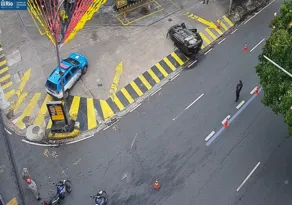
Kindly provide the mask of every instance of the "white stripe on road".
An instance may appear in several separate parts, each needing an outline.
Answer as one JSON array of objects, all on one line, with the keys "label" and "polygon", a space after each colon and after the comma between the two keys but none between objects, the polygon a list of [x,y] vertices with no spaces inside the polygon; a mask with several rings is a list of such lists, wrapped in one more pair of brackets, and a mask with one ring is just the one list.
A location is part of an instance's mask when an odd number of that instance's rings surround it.
[{"label": "white stripe on road", "polygon": [[212,48],[210,49],[206,52],[203,54],[206,55],[211,51],[212,51]]},{"label": "white stripe on road", "polygon": [[189,109],[192,105],[198,101],[204,94],[205,93],[202,94],[188,106],[184,109],[186,110]]},{"label": "white stripe on road", "polygon": [[230,33],[233,34],[239,29],[235,29],[235,30]]},{"label": "white stripe on road", "polygon": [[111,123],[111,125],[104,128],[103,131],[107,130],[108,129],[118,122],[120,120],[115,121],[112,125]]},{"label": "white stripe on road", "polygon": [[220,44],[225,40],[227,39],[225,38],[219,42],[217,43]]},{"label": "white stripe on road", "polygon": [[265,41],[265,38],[263,38],[257,45],[253,47],[250,51],[251,52],[256,48],[264,41]]},{"label": "white stripe on road", "polygon": [[133,140],[131,146],[131,150],[136,140],[136,138],[138,134],[137,132]]},{"label": "white stripe on road", "polygon": [[136,109],[142,104],[140,103],[134,107],[130,112],[132,112]]},{"label": "white stripe on road", "polygon": [[95,135],[90,135],[81,139],[76,140],[62,144],[44,144],[32,142],[24,139],[22,139],[22,142],[33,145],[44,147],[58,147],[62,145],[67,145],[72,144],[83,141],[90,138],[94,136]]},{"label": "white stripe on road", "polygon": [[182,114],[188,109],[201,98],[204,94],[205,93],[202,94],[188,106],[182,111],[174,118],[173,117],[173,121],[174,121]]},{"label": "white stripe on road", "polygon": [[65,143],[67,145],[72,144],[83,141],[90,138],[94,136],[95,135],[90,135],[86,137],[84,137],[84,138],[73,141]]},{"label": "white stripe on road", "polygon": [[29,144],[34,145],[45,147],[57,147],[61,145],[56,144],[43,144],[32,142],[22,139],[22,142]]},{"label": "white stripe on road", "polygon": [[180,75],[179,73],[177,74],[172,78],[171,79],[170,81],[172,81]]},{"label": "white stripe on road", "polygon": [[151,94],[151,96],[155,95],[157,92],[161,90],[161,86],[160,88],[155,91],[155,92]]},{"label": "white stripe on road", "polygon": [[188,67],[189,68],[198,61],[196,59],[195,61],[191,63]]},{"label": "white stripe on road", "polygon": [[242,102],[241,100],[241,103],[237,105],[236,109],[238,109],[245,103],[244,99]]},{"label": "white stripe on road", "polygon": [[258,12],[244,23],[245,25],[247,23],[260,13],[262,11],[267,8],[270,4],[271,4],[276,0],[274,0],[272,1],[261,10]]},{"label": "white stripe on road", "polygon": [[236,191],[238,192],[246,182],[251,176],[258,167],[260,164],[260,162],[257,163],[257,164],[249,174],[244,180],[241,184],[237,189]]},{"label": "white stripe on road", "polygon": [[215,133],[215,131],[212,131],[205,139],[205,141],[208,141]]},{"label": "white stripe on road", "polygon": [[5,128],[4,129],[9,135],[13,135],[12,134],[10,131]]}]

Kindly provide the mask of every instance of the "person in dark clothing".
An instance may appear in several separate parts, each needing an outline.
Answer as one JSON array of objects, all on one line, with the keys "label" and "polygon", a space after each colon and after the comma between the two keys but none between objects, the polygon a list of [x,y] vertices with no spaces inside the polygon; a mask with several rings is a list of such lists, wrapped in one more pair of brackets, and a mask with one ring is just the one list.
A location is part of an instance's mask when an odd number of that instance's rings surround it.
[{"label": "person in dark clothing", "polygon": [[240,79],[236,87],[236,98],[235,102],[238,102],[240,96],[240,92],[243,86],[243,84],[241,80]]},{"label": "person in dark clothing", "polygon": [[209,0],[203,0],[203,4],[206,4],[204,3],[208,4]]}]

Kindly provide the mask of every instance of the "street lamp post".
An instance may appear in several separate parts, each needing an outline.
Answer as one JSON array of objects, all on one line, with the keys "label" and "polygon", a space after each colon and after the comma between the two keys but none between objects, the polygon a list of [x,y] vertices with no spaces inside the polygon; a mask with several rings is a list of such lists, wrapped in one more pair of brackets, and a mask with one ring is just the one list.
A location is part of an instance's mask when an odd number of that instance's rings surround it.
[{"label": "street lamp post", "polygon": [[292,74],[290,73],[279,65],[269,58],[267,56],[263,55],[263,57],[269,61],[278,68],[291,77],[292,77]]},{"label": "street lamp post", "polygon": [[60,59],[59,45],[59,41],[57,37],[56,24],[58,14],[61,7],[65,0],[62,0],[58,6],[55,17],[54,16],[53,29],[53,33],[55,40],[55,45],[57,60],[57,65],[59,68],[60,79],[62,90],[63,95],[62,98],[64,102],[65,118],[66,119],[65,122],[67,126],[69,123],[68,112],[66,103],[65,92],[63,78],[63,73],[60,67],[61,62]]},{"label": "street lamp post", "polygon": [[230,16],[231,12],[233,0],[230,0],[229,10],[229,14]]}]

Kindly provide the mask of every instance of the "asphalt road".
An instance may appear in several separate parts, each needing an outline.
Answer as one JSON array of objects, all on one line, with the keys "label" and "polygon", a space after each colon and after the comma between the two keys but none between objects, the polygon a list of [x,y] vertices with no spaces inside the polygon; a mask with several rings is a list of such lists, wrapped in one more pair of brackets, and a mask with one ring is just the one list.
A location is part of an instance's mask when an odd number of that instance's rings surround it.
[{"label": "asphalt road", "polygon": [[9,145],[6,139],[7,139],[5,135],[7,135],[5,132],[2,121],[0,121],[0,173],[0,182],[1,180],[0,187],[0,196],[1,194],[6,204],[14,198],[19,202],[21,202],[21,198],[20,189],[19,191],[18,186],[17,179],[15,173],[11,156],[9,150]]},{"label": "asphalt road", "polygon": [[[257,57],[260,53],[263,43],[248,53],[243,52],[243,45],[247,42],[249,51],[264,38],[268,38],[270,32],[268,26],[269,22],[283,1],[276,1],[245,24],[242,24],[235,33],[228,35],[224,41],[215,47],[196,64],[194,68],[183,72],[174,80],[168,83],[158,92],[146,100],[134,111],[126,115],[112,127],[83,142],[59,148],[45,148],[22,144],[18,139],[12,138],[17,163],[19,167],[28,167],[32,175],[40,186],[40,190],[43,197],[47,197],[53,189],[52,183],[63,178],[70,178],[74,185],[74,192],[66,198],[66,204],[94,204],[88,196],[102,189],[107,191],[110,197],[110,204],[176,204],[191,205],[264,204],[288,204],[292,202],[289,170],[291,166],[289,162],[292,143],[290,138],[287,138],[286,128],[281,117],[276,116],[270,109],[263,106],[260,101],[261,92],[218,137],[210,146],[206,146],[205,138],[212,131],[218,131],[222,126],[221,121],[228,115],[232,116],[237,112],[235,100],[235,89],[237,81],[241,79],[244,84],[240,100],[248,101],[252,96],[249,92],[259,83],[253,67],[257,64]],[[158,192],[152,189],[154,181],[157,177],[162,187]],[[26,191],[27,204],[34,204],[32,196]],[[241,187],[241,183],[256,166],[253,173]]]}]

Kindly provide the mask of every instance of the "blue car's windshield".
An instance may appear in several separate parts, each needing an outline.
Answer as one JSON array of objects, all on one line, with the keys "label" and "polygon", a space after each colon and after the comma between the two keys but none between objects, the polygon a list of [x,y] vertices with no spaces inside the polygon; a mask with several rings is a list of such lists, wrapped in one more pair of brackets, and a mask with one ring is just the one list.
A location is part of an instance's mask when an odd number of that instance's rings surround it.
[{"label": "blue car's windshield", "polygon": [[77,65],[80,63],[78,61],[72,58],[69,58],[62,60],[69,63],[72,65]]},{"label": "blue car's windshield", "polygon": [[54,91],[57,90],[57,84],[54,83],[48,80],[46,84],[49,89]]}]

